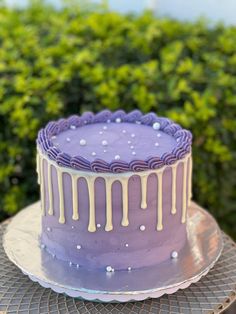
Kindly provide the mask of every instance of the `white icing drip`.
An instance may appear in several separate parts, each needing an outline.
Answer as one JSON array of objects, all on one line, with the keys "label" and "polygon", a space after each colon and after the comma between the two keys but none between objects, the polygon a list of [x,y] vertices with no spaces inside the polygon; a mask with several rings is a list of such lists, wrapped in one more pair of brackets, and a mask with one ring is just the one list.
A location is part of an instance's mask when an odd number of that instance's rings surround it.
[{"label": "white icing drip", "polygon": [[51,171],[51,165],[52,164],[48,163],[48,187],[49,203],[49,207],[48,211],[49,215],[53,215],[53,202],[52,187],[51,176],[52,178]]},{"label": "white icing drip", "polygon": [[[128,181],[134,174],[132,172],[121,174],[102,173],[102,174],[93,173],[89,174],[84,172],[60,167],[55,163],[39,152],[37,156],[37,166],[38,176],[40,184],[41,194],[42,214],[45,215],[45,184],[43,175],[44,171],[43,167],[44,159],[47,163],[48,171],[48,184],[49,214],[53,214],[52,172],[51,168],[52,164],[56,170],[58,183],[59,203],[59,223],[65,223],[64,193],[63,180],[63,173],[67,173],[71,176],[72,188],[72,195],[73,211],[72,220],[79,220],[78,195],[78,191],[77,182],[79,178],[85,178],[88,187],[89,199],[89,220],[88,231],[92,232],[96,231],[95,212],[95,197],[94,186],[96,178],[101,177],[105,178],[106,198],[106,223],[105,230],[110,232],[113,228],[112,217],[112,185],[114,181],[120,181],[122,188],[122,218],[121,225],[125,226],[129,226],[128,211]],[[192,166],[192,162],[190,154],[183,159],[170,166],[172,171],[172,202],[171,213],[176,214],[176,179],[177,167],[181,161],[183,164],[183,172],[182,211],[182,222],[183,224],[186,220],[187,201],[189,206],[191,192]],[[162,199],[163,195],[162,183],[164,170],[168,167],[167,166],[160,169],[145,171],[141,173],[135,173],[140,177],[141,183],[141,208],[147,208],[147,184],[148,176],[154,172],[157,176],[158,181],[157,198],[157,230],[159,231],[163,229],[162,219],[163,211]],[[187,177],[187,168],[189,174]]]},{"label": "white icing drip", "polygon": [[123,208],[123,212],[122,223],[121,221],[122,226],[127,226],[129,225],[128,212],[128,178],[124,178],[120,181],[122,186],[122,190]]},{"label": "white icing drip", "polygon": [[77,220],[79,219],[78,206],[78,190],[77,186],[78,176],[74,175],[71,175],[72,187],[72,194],[73,210],[73,214],[72,218],[73,220]]},{"label": "white icing drip", "polygon": [[176,166],[173,166],[172,169],[172,205],[171,212],[172,214],[176,214],[176,175],[178,163],[177,162]]},{"label": "white icing drip", "polygon": [[186,189],[187,181],[186,183],[187,179],[187,163],[186,159],[184,163],[183,161],[183,182],[182,199],[182,215],[181,222],[184,223],[186,222],[186,212],[187,206],[186,202],[187,204],[186,195],[187,191]]},{"label": "white icing drip", "polygon": [[37,152],[36,159],[36,171],[38,176],[37,183],[40,184],[40,156]]},{"label": "white icing drip", "polygon": [[188,180],[188,205],[189,207],[191,202],[192,196],[192,158],[190,155],[189,160],[189,165]]},{"label": "white icing drip", "polygon": [[148,176],[146,175],[142,176],[141,177],[141,207],[142,209],[146,209],[147,207],[147,182]]},{"label": "white icing drip", "polygon": [[85,178],[87,182],[89,195],[89,222],[88,231],[93,232],[97,231],[96,230],[95,213],[95,200],[94,189],[94,185],[96,177],[94,177],[90,176]]},{"label": "white icing drip", "polygon": [[161,231],[163,229],[162,220],[162,193],[163,195],[162,186],[163,172],[159,172],[157,173],[158,183],[157,201],[157,225],[156,229],[159,231]]},{"label": "white icing drip", "polygon": [[64,198],[63,181],[63,172],[61,170],[57,169],[58,184],[59,200],[59,210],[60,214],[59,219],[59,223],[65,223],[65,215],[64,202]]},{"label": "white icing drip", "polygon": [[42,214],[45,215],[45,191],[44,184],[43,167],[43,158],[41,158],[40,161],[40,184],[41,200],[41,206]]},{"label": "white icing drip", "polygon": [[109,178],[105,178],[106,194],[106,223],[105,230],[107,231],[111,231],[113,229],[112,218],[112,187],[113,181]]}]

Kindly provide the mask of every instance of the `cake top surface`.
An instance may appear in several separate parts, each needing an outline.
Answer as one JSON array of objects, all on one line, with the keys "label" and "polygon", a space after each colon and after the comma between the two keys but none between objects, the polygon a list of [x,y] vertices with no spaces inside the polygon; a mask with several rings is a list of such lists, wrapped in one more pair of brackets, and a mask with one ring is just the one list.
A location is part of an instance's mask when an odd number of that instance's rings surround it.
[{"label": "cake top surface", "polygon": [[191,151],[191,142],[192,138],[191,133],[166,118],[159,117],[152,113],[144,115],[138,110],[133,111],[127,114],[124,111],[120,110],[113,113],[105,109],[96,115],[88,111],[81,116],[72,116],[67,119],[61,119],[55,122],[49,122],[47,126],[39,132],[38,136],[37,143],[42,152],[46,154],[51,159],[57,162],[58,165],[83,171],[104,172],[118,172],[141,171],[160,168],[165,165],[169,165],[182,158]]}]

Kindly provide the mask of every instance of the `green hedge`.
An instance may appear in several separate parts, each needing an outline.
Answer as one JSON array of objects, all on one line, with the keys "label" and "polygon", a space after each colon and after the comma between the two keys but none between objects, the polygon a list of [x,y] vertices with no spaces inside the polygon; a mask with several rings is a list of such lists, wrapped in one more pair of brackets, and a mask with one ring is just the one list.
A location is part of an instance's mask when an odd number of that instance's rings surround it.
[{"label": "green hedge", "polygon": [[236,164],[235,160],[236,144],[236,28],[219,25],[209,28],[203,22],[191,23],[183,23],[167,19],[158,19],[148,13],[138,16],[126,16],[100,9],[95,12],[86,12],[75,6],[68,6],[59,11],[42,4],[20,10],[4,7],[0,8],[0,197],[1,219],[14,214],[24,206],[38,199],[38,187],[36,183],[35,162],[35,140],[38,130],[50,120],[87,110],[99,111],[104,108],[114,110],[120,108],[127,110],[138,108],[145,112],[153,111],[171,118],[192,130],[194,137],[193,151],[194,159],[194,199],[211,211],[225,230],[236,237]]}]

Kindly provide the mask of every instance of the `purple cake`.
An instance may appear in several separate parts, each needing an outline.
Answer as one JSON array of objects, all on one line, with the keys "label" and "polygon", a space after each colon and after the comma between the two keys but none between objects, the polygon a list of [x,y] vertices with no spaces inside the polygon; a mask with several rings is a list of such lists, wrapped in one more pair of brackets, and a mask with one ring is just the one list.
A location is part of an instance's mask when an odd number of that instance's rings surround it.
[{"label": "purple cake", "polygon": [[186,227],[187,210],[191,200],[191,177],[192,171],[191,144],[192,138],[191,133],[169,119],[160,117],[152,113],[144,115],[138,110],[127,113],[121,110],[114,112],[105,110],[97,114],[87,112],[80,116],[73,116],[50,123],[39,132],[37,142],[37,168],[41,194],[42,220],[41,247],[57,258],[66,261],[73,267],[82,267],[93,270],[110,271],[130,271],[137,268],[146,267],[159,263],[171,258],[177,258],[185,244],[187,236]]}]

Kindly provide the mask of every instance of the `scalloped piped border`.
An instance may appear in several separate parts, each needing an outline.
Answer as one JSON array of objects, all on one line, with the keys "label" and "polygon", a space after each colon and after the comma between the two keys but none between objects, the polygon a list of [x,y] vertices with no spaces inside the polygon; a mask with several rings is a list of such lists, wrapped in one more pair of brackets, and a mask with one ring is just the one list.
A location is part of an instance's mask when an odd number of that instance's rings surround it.
[{"label": "scalloped piped border", "polygon": [[[122,110],[118,110],[112,113],[110,110],[104,110],[95,115],[91,112],[86,112],[81,116],[73,115],[66,119],[61,119],[57,121],[52,121],[47,124],[45,128],[41,129],[38,134],[37,143],[41,149],[48,157],[56,162],[60,166],[72,168],[78,170],[97,172],[106,172],[119,173],[131,171],[144,171],[150,169],[157,169],[166,165],[170,165],[183,158],[191,151],[192,137],[191,132],[183,128],[169,119],[168,118],[160,117],[153,113],[149,113],[144,115],[138,110],[131,111],[130,113],[126,113]],[[133,160],[129,163],[121,160],[115,160],[109,163],[104,160],[98,158],[91,162],[81,156],[70,156],[52,144],[51,137],[60,133],[72,127],[81,127],[88,124],[110,122],[115,122],[117,118],[122,122],[135,123],[150,126],[157,122],[160,124],[160,130],[174,137],[176,140],[177,146],[169,153],[164,153],[161,157],[153,156],[148,157],[146,160]]]}]

